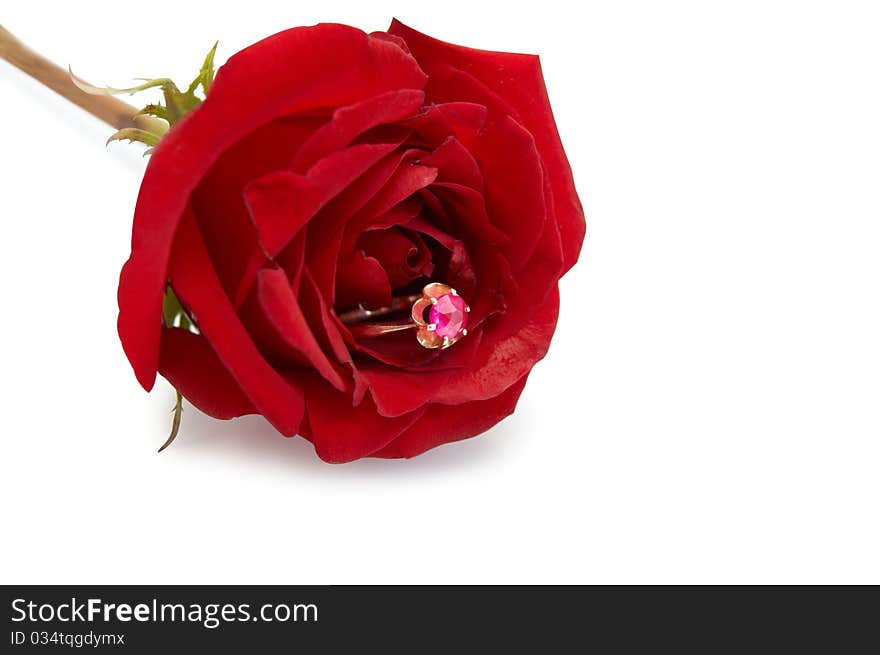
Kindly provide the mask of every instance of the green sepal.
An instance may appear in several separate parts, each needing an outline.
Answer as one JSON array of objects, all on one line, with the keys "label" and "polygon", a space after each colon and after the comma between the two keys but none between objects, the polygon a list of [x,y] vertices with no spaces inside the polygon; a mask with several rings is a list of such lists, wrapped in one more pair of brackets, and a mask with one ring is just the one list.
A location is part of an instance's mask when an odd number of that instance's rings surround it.
[{"label": "green sepal", "polygon": [[[214,59],[218,45],[216,41],[205,57],[198,75],[184,92],[169,78],[137,78],[142,84],[126,88],[98,87],[81,80],[70,69],[70,75],[74,84],[84,92],[94,95],[109,95],[132,94],[154,88],[160,88],[163,95],[164,103],[155,103],[147,105],[139,111],[137,115],[149,115],[167,122],[169,127],[173,125],[202,103],[213,83],[215,74]],[[150,154],[166,130],[159,129],[148,131],[136,128],[125,128],[115,133],[108,141],[125,140],[142,142],[152,147],[144,154]]]},{"label": "green sepal", "polygon": [[158,450],[159,453],[166,449],[174,440],[177,436],[180,428],[183,406],[183,399],[180,391],[175,388],[175,404],[173,410],[173,417],[171,430],[169,435],[165,442]]},{"label": "green sepal", "polygon": [[214,60],[219,41],[213,45],[207,54],[197,77],[193,81],[187,89],[187,93],[194,93],[199,86],[201,86],[203,93],[207,95],[213,82],[215,73]]},{"label": "green sepal", "polygon": [[108,144],[114,141],[127,140],[130,142],[140,142],[152,147],[157,145],[159,141],[160,135],[144,130],[137,128],[126,128],[119,130],[109,137],[106,143]]},{"label": "green sepal", "polygon": [[170,328],[179,328],[187,330],[191,332],[198,333],[198,329],[193,319],[186,310],[169,284],[166,288],[165,294],[163,299],[162,318],[164,326]]},{"label": "green sepal", "polygon": [[139,85],[127,88],[99,87],[86,82],[74,74],[71,67],[69,71],[73,83],[81,90],[91,95],[117,95],[128,94],[133,95],[137,92],[169,84],[174,85],[173,81],[168,78],[135,78],[145,83]]},{"label": "green sepal", "polygon": [[194,108],[201,104],[201,100],[194,93],[186,92],[182,92],[174,85],[162,87],[165,100],[165,105],[166,119],[172,126],[181,119]]},{"label": "green sepal", "polygon": [[[163,325],[167,328],[178,329],[183,329],[196,334],[200,333],[194,321],[177,297],[170,284],[167,284],[163,299],[162,314]],[[176,401],[173,410],[172,428],[168,437],[158,451],[160,453],[168,447],[176,438],[180,428],[183,406],[183,398],[179,390],[175,388]]]},{"label": "green sepal", "polygon": [[149,104],[137,112],[137,115],[147,115],[167,121],[168,121],[168,115],[165,107],[160,104]]}]

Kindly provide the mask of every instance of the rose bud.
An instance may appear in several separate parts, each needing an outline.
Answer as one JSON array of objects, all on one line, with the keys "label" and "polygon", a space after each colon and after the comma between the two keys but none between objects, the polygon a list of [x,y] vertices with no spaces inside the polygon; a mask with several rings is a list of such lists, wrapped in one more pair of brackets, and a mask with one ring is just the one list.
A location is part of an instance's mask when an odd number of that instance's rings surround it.
[{"label": "rose bud", "polygon": [[545,355],[555,328],[559,301],[557,280],[577,261],[585,229],[584,216],[551,112],[538,57],[470,49],[434,40],[395,21],[387,32],[368,34],[348,26],[329,24],[286,30],[242,50],[219,69],[204,99],[159,139],[143,178],[134,219],[131,255],[120,276],[118,334],[140,383],[149,391],[158,372],[201,411],[221,419],[259,413],[284,436],[300,434],[313,442],[318,455],[330,463],[367,457],[411,457],[441,444],[477,435],[512,413],[533,365]]}]

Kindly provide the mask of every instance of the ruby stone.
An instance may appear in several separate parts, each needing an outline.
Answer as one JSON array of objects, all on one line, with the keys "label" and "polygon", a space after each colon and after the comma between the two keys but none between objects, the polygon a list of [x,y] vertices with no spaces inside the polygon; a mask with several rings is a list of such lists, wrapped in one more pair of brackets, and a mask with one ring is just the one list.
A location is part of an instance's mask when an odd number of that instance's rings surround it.
[{"label": "ruby stone", "polygon": [[431,306],[429,317],[430,323],[435,325],[435,332],[439,337],[453,339],[458,337],[467,326],[468,319],[467,304],[461,297],[451,294],[445,294],[438,297],[436,303]]}]

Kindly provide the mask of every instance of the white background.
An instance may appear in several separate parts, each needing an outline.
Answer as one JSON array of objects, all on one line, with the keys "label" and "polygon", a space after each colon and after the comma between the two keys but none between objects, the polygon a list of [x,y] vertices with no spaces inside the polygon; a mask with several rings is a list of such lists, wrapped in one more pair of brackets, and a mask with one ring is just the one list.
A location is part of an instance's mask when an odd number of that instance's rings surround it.
[{"label": "white background", "polygon": [[880,196],[880,22],[870,3],[826,2],[355,2],[199,3],[44,3],[5,1],[0,21],[32,46],[95,83],[124,85],[134,77],[171,75],[187,83],[213,40],[220,39],[219,62],[256,39],[293,25],[339,20],[368,30],[384,29],[392,16],[444,39],[476,47],[541,53],[551,99],[588,216],[588,233],[580,263],[565,279],[559,329],[548,358],[535,369],[515,416],[478,439],[438,449],[411,461],[363,461],[341,466],[323,464],[305,440],[280,438],[258,417],[219,423],[188,410],[175,446],[156,455],[169,427],[172,392],[163,381],[147,396],[134,379],[115,334],[117,274],[129,251],[131,217],[144,164],[137,146],[104,145],[109,129],[0,62],[0,241],[2,413],[0,580],[5,583],[453,583],[525,582],[636,583],[880,583],[878,508],[880,449]]}]

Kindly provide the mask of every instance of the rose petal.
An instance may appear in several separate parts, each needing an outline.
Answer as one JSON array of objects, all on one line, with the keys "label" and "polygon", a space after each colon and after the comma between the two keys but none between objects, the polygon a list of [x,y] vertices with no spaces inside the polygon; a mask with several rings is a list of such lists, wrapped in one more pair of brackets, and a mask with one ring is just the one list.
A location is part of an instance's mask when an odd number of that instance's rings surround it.
[{"label": "rose petal", "polygon": [[435,269],[442,272],[441,276],[447,284],[457,289],[462,296],[469,299],[473,297],[476,283],[473,263],[463,243],[420,216],[406,224],[407,228],[434,240],[448,252],[448,256],[444,256],[441,251],[433,253],[433,261]]},{"label": "rose petal", "polygon": [[381,450],[374,452],[371,456],[379,458],[411,458],[437,446],[479,435],[513,413],[527,379],[523,377],[500,394],[489,399],[465,403],[455,406],[429,405],[427,411],[412,426]]},{"label": "rose petal", "polygon": [[266,361],[258,350],[236,314],[215,273],[192,212],[188,211],[187,216],[179,228],[169,268],[169,276],[173,289],[187,309],[195,319],[201,333],[208,341],[220,360],[258,411],[282,434],[290,436],[297,432],[304,412],[304,401],[302,392],[279,375]]},{"label": "rose petal", "polygon": [[472,148],[485,177],[485,191],[486,205],[494,225],[498,226],[510,238],[503,250],[514,274],[517,278],[537,245],[536,236],[542,232],[547,215],[544,194],[544,185],[542,164],[531,135],[508,116],[498,121],[494,121],[480,135]]},{"label": "rose petal", "polygon": [[322,460],[332,463],[341,463],[355,460],[369,455],[385,446],[415,422],[425,412],[424,407],[402,416],[391,418],[380,416],[372,400],[368,396],[357,407],[352,407],[350,395],[336,391],[322,380],[314,378],[305,382],[308,421],[304,424],[303,434],[314,443],[316,452]]},{"label": "rose petal", "polygon": [[297,299],[293,294],[285,273],[279,269],[262,269],[258,275],[256,287],[256,299],[268,324],[273,327],[277,338],[287,349],[298,353],[333,386],[341,391],[345,391],[348,386],[340,371],[329,359],[322,349],[305,317]]},{"label": "rose petal", "polygon": [[333,314],[323,298],[311,273],[305,269],[299,297],[304,314],[313,328],[313,332],[325,351],[332,352],[338,363],[349,364],[353,361],[340,329],[338,318]]},{"label": "rose petal", "polygon": [[430,275],[433,269],[430,252],[420,237],[414,231],[408,234],[400,228],[393,227],[385,229],[374,229],[364,232],[358,240],[357,245],[366,255],[377,260],[385,271],[392,289],[398,289],[406,286],[415,280]]},{"label": "rose petal", "polygon": [[445,384],[455,371],[451,369],[446,369],[418,372],[407,372],[380,364],[363,364],[358,366],[358,372],[369,391],[376,405],[379,414],[390,417],[399,416],[420,408],[435,396],[437,388]]},{"label": "rose petal", "polygon": [[493,334],[496,338],[503,339],[512,334],[531,319],[535,307],[541,306],[558,285],[554,282],[562,275],[564,267],[563,252],[558,226],[555,221],[546,221],[541,235],[530,259],[517,277],[516,289],[506,291],[505,296],[506,312],[493,328]]},{"label": "rose petal", "polygon": [[[392,417],[408,413],[434,400],[451,377],[471,364],[479,349],[481,335],[479,330],[468,335],[449,349],[444,351],[428,366],[413,370],[406,370],[377,363],[362,363],[357,366],[356,384],[369,390],[380,415]],[[414,334],[409,333],[410,338],[414,338]]]},{"label": "rose petal", "polygon": [[[422,199],[419,195],[413,195],[402,202],[396,205],[384,213],[374,217],[365,228],[365,230],[380,230],[405,224],[421,213],[424,203]],[[359,239],[362,234],[357,234],[355,238]],[[353,233],[349,236],[354,236],[353,231],[349,231]]]},{"label": "rose petal", "polygon": [[253,282],[253,277],[265,259],[257,241],[257,235],[240,191],[249,182],[275,170],[285,168],[292,153],[326,118],[285,117],[271,122],[246,136],[223,153],[207,172],[192,194],[192,207],[198,219],[201,232],[227,295],[234,298],[245,294]]},{"label": "rose petal", "polygon": [[409,48],[401,37],[380,31],[375,31],[370,33],[371,37],[388,41],[395,44],[402,49],[408,54],[410,54]]},{"label": "rose petal", "polygon": [[497,246],[507,246],[512,242],[507,234],[494,225],[490,219],[483,195],[469,187],[449,182],[434,183],[430,189],[444,205],[453,223],[452,232],[464,238],[479,241],[486,244]]},{"label": "rose petal", "polygon": [[395,149],[399,143],[385,144],[359,144],[331,154],[318,162],[304,175],[287,171],[275,171],[252,182],[244,189],[244,200],[257,231],[260,243],[269,257],[275,257],[321,208],[367,170]]},{"label": "rose petal", "polygon": [[396,332],[376,337],[355,339],[344,325],[340,324],[342,333],[350,349],[355,352],[373,359],[378,362],[404,370],[419,370],[434,363],[440,357],[440,350],[425,349],[416,341],[414,332]]},{"label": "rose petal", "polygon": [[375,218],[384,215],[392,209],[435,181],[438,174],[437,169],[406,161],[411,157],[405,157],[391,176],[383,186],[358,213],[358,215],[352,218],[346,230],[351,243],[366,229],[372,225]]},{"label": "rose petal", "polygon": [[419,109],[424,99],[424,94],[421,90],[405,89],[395,90],[337,109],[327,124],[316,130],[306,142],[297,151],[290,168],[295,171],[301,172],[309,169],[322,158],[327,156],[334,151],[349,145],[356,137],[377,126],[402,120],[415,114]]},{"label": "rose petal", "polygon": [[456,137],[450,136],[440,146],[420,160],[421,164],[433,167],[438,170],[437,182],[450,182],[469,187],[481,193],[484,189],[483,175],[475,158],[461,143]]},{"label": "rose petal", "polygon": [[307,240],[308,226],[303,228],[275,259],[275,263],[285,271],[290,282],[290,287],[295,294],[300,287],[305,261],[305,249]]},{"label": "rose petal", "polygon": [[358,251],[343,259],[338,263],[335,296],[335,304],[339,307],[355,307],[361,304],[364,308],[374,309],[391,305],[392,290],[387,273],[380,262],[375,258],[367,256],[362,252]]},{"label": "rose petal", "polygon": [[435,148],[443,144],[452,135],[467,147],[483,128],[487,117],[487,108],[481,104],[468,102],[450,101],[451,102],[433,103],[416,116],[399,122],[398,125],[415,133],[412,143],[416,144],[421,143],[428,147]]}]

